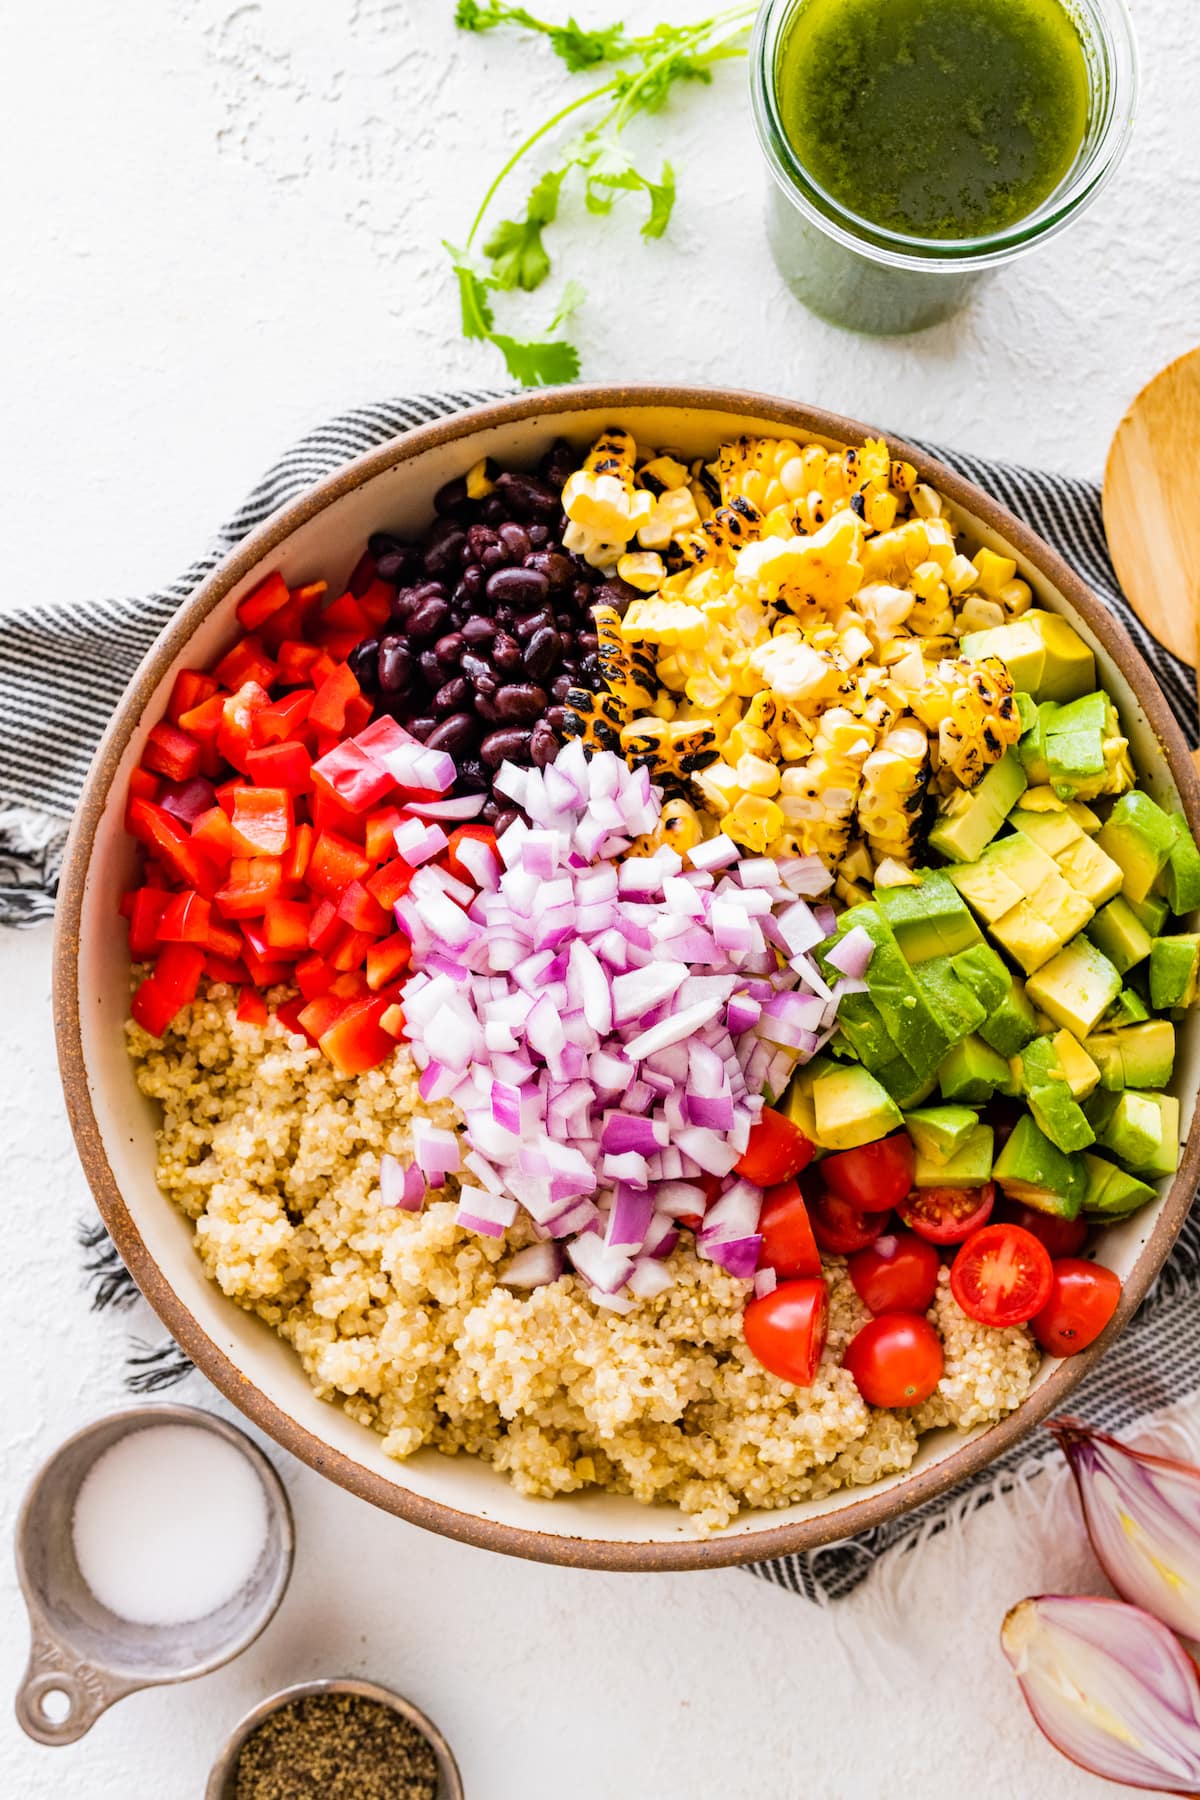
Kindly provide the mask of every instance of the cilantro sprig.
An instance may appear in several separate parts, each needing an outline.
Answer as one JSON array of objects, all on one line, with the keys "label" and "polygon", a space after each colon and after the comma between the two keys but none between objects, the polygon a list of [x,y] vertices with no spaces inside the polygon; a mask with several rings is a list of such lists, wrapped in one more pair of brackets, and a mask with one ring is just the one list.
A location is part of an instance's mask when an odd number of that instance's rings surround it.
[{"label": "cilantro sprig", "polygon": [[[565,184],[580,188],[588,214],[606,216],[623,194],[641,198],[646,208],[640,234],[649,239],[661,237],[669,225],[676,194],[674,171],[665,160],[655,179],[639,167],[620,139],[632,120],[662,109],[680,82],[710,83],[715,65],[746,53],[747,33],[757,7],[743,4],[689,25],[661,24],[641,36],[630,36],[622,23],[586,29],[572,17],[558,25],[502,0],[457,0],[456,24],[478,34],[509,25],[542,37],[573,75],[603,68],[609,78],[561,107],[526,137],[504,164],[487,189],[461,248],[446,242],[458,284],[464,337],[489,341],[502,355],[509,374],[525,387],[572,382],[579,374],[579,354],[569,339],[554,336],[585,299],[585,291],[576,280],[566,282],[544,340],[521,340],[497,329],[492,296],[515,291],[534,292],[551,276],[552,260],[544,234],[554,224]],[[591,112],[587,125],[561,145],[558,162],[538,176],[518,217],[500,219],[484,233],[500,188],[538,145],[577,116]]]}]

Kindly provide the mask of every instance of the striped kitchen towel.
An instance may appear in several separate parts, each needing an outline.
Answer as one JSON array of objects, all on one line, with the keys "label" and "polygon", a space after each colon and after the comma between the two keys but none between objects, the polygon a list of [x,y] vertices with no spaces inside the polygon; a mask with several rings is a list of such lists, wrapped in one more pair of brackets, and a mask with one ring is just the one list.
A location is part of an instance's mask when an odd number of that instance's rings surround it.
[{"label": "striped kitchen towel", "polygon": [[[0,922],[14,927],[49,918],[68,825],[90,758],[117,700],[148,647],[186,597],[247,532],[336,468],[402,431],[493,397],[491,392],[460,390],[403,398],[347,412],[312,432],[279,460],[189,569],[166,588],[137,599],[25,606],[0,616],[0,715],[8,721],[0,745]],[[1192,1214],[1166,1267],[1133,1323],[1080,1391],[1075,1409],[1097,1427],[1117,1428],[1162,1411],[1200,1388],[1200,1216]],[[927,444],[927,450],[995,496],[1059,551],[1126,626],[1155,672],[1189,739],[1196,740],[1197,720],[1191,672],[1156,643],[1132,615],[1117,584],[1105,545],[1098,488],[1084,481],[1013,467]],[[951,1525],[1025,1481],[1052,1452],[1048,1436],[1040,1432],[950,1496],[871,1532],[818,1551],[757,1564],[752,1573],[819,1602],[850,1593],[880,1561]],[[136,1292],[100,1227],[87,1226],[83,1234],[95,1304],[117,1307]],[[190,1373],[175,1346],[145,1346],[131,1360],[131,1383],[144,1392]]]}]

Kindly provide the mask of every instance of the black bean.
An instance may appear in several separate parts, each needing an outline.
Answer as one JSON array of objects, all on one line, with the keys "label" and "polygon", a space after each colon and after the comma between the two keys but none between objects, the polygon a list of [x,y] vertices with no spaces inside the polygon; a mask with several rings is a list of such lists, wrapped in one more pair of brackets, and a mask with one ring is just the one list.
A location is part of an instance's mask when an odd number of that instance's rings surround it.
[{"label": "black bean", "polygon": [[552,590],[557,591],[564,589],[572,582],[573,572],[569,560],[560,552],[548,550],[533,550],[525,559],[525,567],[535,570],[545,576]]},{"label": "black bean", "polygon": [[600,680],[601,671],[597,657],[593,654],[589,654],[582,659],[579,668],[579,673],[584,682],[598,691],[597,685]]},{"label": "black bean", "polygon": [[556,663],[562,651],[562,643],[557,631],[547,626],[543,626],[533,633],[525,646],[524,663],[526,673],[535,680],[541,681]]},{"label": "black bean", "polygon": [[425,742],[436,728],[437,721],[432,716],[422,715],[406,720],[406,729],[420,741]]},{"label": "black bean", "polygon": [[529,762],[530,729],[510,726],[494,732],[485,737],[480,748],[480,754],[483,761],[489,768],[496,769],[506,760],[522,763]]},{"label": "black bean", "polygon": [[490,724],[498,724],[502,722],[494,697],[499,690],[494,676],[489,689],[476,689],[473,701],[474,708],[479,718]]},{"label": "black bean", "polygon": [[429,575],[435,577],[456,573],[461,570],[467,549],[466,535],[457,525],[439,542],[433,544],[425,550],[422,561],[425,572]]},{"label": "black bean", "polygon": [[583,652],[595,652],[598,647],[598,636],[594,631],[582,630],[575,633],[575,644]]},{"label": "black bean", "polygon": [[531,523],[528,527],[528,534],[531,546],[536,550],[544,548],[549,545],[551,535],[549,527],[542,523]]},{"label": "black bean", "polygon": [[[491,776],[477,757],[457,757],[457,775],[456,786],[463,792],[474,793],[490,791]],[[473,731],[477,729],[476,720],[469,720]]]},{"label": "black bean", "polygon": [[507,520],[510,515],[504,500],[494,493],[486,499],[481,509],[483,522],[491,526],[497,526]]},{"label": "black bean", "polygon": [[422,678],[430,688],[435,688],[441,685],[443,678],[443,672],[435,654],[433,650],[427,649],[419,654],[418,665]]},{"label": "black bean", "polygon": [[510,806],[498,811],[492,825],[498,838],[520,817],[518,809]]},{"label": "black bean", "polygon": [[415,546],[402,545],[383,554],[376,559],[377,574],[386,582],[395,583],[410,580],[418,574],[420,566],[420,553]]},{"label": "black bean", "polygon": [[577,611],[586,613],[593,603],[593,590],[585,583],[577,581],[572,591],[572,599]]},{"label": "black bean", "polygon": [[489,642],[496,634],[496,626],[493,620],[477,614],[466,619],[462,628],[462,635],[467,644],[476,645]]},{"label": "black bean", "polygon": [[577,658],[573,656],[564,656],[560,663],[560,671],[570,679],[577,678],[579,670],[579,663]]},{"label": "black bean", "polygon": [[555,623],[558,630],[565,635],[572,634],[580,622],[576,614],[568,612],[560,612],[555,615]]},{"label": "black bean", "polygon": [[500,605],[494,609],[494,618],[498,627],[507,628],[512,626],[515,616],[513,608],[506,605]]},{"label": "black bean", "polygon": [[411,614],[408,623],[409,635],[420,642],[441,637],[450,618],[450,608],[445,599],[433,597],[421,602]]},{"label": "black bean", "polygon": [[522,651],[519,642],[512,636],[505,632],[501,632],[496,635],[491,652],[492,660],[496,669],[505,674],[513,674],[522,667]]},{"label": "black bean", "polygon": [[569,477],[579,467],[579,454],[564,439],[558,439],[541,460],[540,471],[546,482],[556,489],[561,489]]},{"label": "black bean", "polygon": [[565,701],[568,693],[573,684],[571,674],[564,673],[557,676],[551,685],[550,692],[552,700],[557,703],[561,703]]},{"label": "black bean", "polygon": [[443,668],[450,669],[456,667],[464,645],[464,639],[461,632],[456,630],[438,640],[434,647],[434,653],[439,663]]},{"label": "black bean", "polygon": [[498,536],[513,561],[521,561],[531,554],[532,546],[528,533],[521,525],[514,522],[508,522],[498,527]]},{"label": "black bean", "polygon": [[544,689],[532,683],[513,683],[500,688],[496,696],[496,707],[502,719],[525,722],[533,721],[541,716],[549,702]]},{"label": "black bean", "polygon": [[396,533],[381,531],[370,535],[367,544],[368,553],[378,566],[381,558],[386,555],[402,552],[415,552],[414,547]]},{"label": "black bean", "polygon": [[347,659],[348,665],[364,691],[374,692],[378,685],[378,657],[380,642],[378,638],[369,637],[358,644]]},{"label": "black bean", "polygon": [[639,597],[637,590],[617,577],[608,577],[601,581],[591,596],[588,604],[604,604],[612,607],[623,615],[629,604]]},{"label": "black bean", "polygon": [[441,718],[458,713],[470,703],[471,697],[470,684],[460,675],[448,681],[435,693],[432,703],[433,711]]},{"label": "black bean", "polygon": [[541,768],[554,761],[559,747],[554,731],[546,719],[542,719],[534,727],[530,742],[530,751],[534,765]]},{"label": "black bean", "polygon": [[412,655],[405,640],[396,636],[387,636],[382,639],[379,646],[378,665],[379,685],[385,693],[397,693],[406,688],[411,678],[413,665]]},{"label": "black bean", "polygon": [[515,516],[522,519],[531,518],[555,519],[561,510],[559,494],[545,482],[525,473],[505,471],[498,476],[495,483],[495,497],[508,507]]},{"label": "black bean", "polygon": [[480,816],[484,823],[493,824],[500,814],[501,808],[498,802],[492,798],[484,803]]},{"label": "black bean", "polygon": [[477,523],[469,527],[467,533],[469,552],[472,559],[477,559],[485,549],[495,546],[499,541],[496,530],[485,524]]},{"label": "black bean", "polygon": [[[436,725],[425,740],[430,748],[445,751],[457,759],[463,751],[475,744],[479,730],[478,723],[471,713],[464,711],[455,711]],[[462,778],[464,765],[459,765],[459,778]]]},{"label": "black bean", "polygon": [[480,567],[490,575],[507,567],[510,562],[510,556],[503,544],[497,543],[484,549],[481,553],[479,559]]},{"label": "black bean", "polygon": [[464,651],[460,661],[461,672],[473,683],[477,683],[482,679],[492,676],[493,672],[490,663],[481,655],[473,651]]},{"label": "black bean", "polygon": [[546,716],[545,721],[557,734],[561,735],[566,717],[566,709],[561,705],[549,707]]},{"label": "black bean", "polygon": [[451,514],[466,502],[468,497],[465,478],[459,477],[445,484],[435,494],[433,503],[435,512],[441,515]]},{"label": "black bean", "polygon": [[497,604],[505,603],[527,609],[538,607],[545,599],[549,591],[549,582],[544,574],[536,570],[521,568],[506,568],[497,570],[488,577],[487,588],[488,597]]},{"label": "black bean", "polygon": [[455,599],[463,598],[471,602],[477,601],[484,593],[486,582],[485,573],[477,563],[469,563],[464,567],[461,579],[455,591]]}]

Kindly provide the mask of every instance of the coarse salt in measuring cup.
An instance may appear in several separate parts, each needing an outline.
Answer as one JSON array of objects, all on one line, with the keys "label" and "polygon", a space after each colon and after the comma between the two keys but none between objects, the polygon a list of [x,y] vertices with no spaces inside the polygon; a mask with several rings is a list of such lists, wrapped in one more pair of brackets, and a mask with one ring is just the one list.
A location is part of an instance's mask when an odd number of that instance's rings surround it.
[{"label": "coarse salt in measuring cup", "polygon": [[158,1626],[187,1623],[207,1616],[235,1596],[249,1582],[261,1557],[268,1530],[267,1502],[261,1481],[245,1456],[232,1444],[211,1432],[187,1424],[152,1425],[120,1438],[98,1458],[79,1487],[72,1520],[73,1543],[81,1576],[98,1600],[113,1613],[132,1623]]}]

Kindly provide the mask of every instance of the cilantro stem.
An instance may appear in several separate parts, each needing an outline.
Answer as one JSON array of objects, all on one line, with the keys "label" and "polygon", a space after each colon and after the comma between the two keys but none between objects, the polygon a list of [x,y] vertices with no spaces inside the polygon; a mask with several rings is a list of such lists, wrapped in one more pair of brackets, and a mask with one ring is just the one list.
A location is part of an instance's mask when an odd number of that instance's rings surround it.
[{"label": "cilantro stem", "polygon": [[466,238],[466,248],[470,248],[495,195],[508,176],[531,149],[565,119],[585,107],[594,103],[613,90],[615,83],[610,82],[581,96],[562,108],[546,121],[514,151],[495,177],[484,195]]}]

